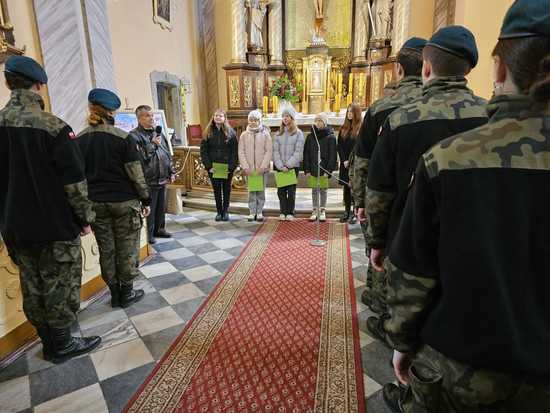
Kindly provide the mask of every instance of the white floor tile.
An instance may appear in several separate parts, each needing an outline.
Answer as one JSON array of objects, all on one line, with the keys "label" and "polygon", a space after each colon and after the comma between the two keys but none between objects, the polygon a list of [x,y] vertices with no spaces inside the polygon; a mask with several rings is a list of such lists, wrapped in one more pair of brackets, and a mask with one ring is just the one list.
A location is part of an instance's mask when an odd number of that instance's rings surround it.
[{"label": "white floor tile", "polygon": [[159,292],[169,304],[173,305],[182,302],[190,300],[196,298],[201,297],[205,295],[201,290],[191,283],[190,283],[163,290],[159,291]]},{"label": "white floor tile", "polygon": [[200,236],[209,234],[217,232],[219,232],[219,230],[215,228],[210,226],[205,226],[207,227],[203,227],[191,230],[195,233]]},{"label": "white floor tile", "polygon": [[240,240],[232,238],[227,238],[221,240],[213,241],[212,244],[221,249],[226,249],[235,247],[240,246],[244,245],[243,244]]},{"label": "white floor tile", "polygon": [[210,265],[198,267],[191,269],[182,271],[183,275],[188,279],[193,282],[194,282],[214,277],[220,275],[220,272]]},{"label": "white floor tile", "polygon": [[179,248],[175,249],[162,252],[161,253],[162,257],[168,260],[174,260],[182,258],[185,258],[194,255],[193,253],[186,248]]},{"label": "white floor tile", "polygon": [[131,320],[139,333],[142,337],[161,330],[183,323],[183,321],[175,311],[170,307],[165,307],[158,310],[152,311],[132,317]]},{"label": "white floor tile", "polygon": [[219,251],[214,251],[207,253],[198,255],[201,259],[210,264],[230,260],[234,258],[232,255],[222,250],[217,250]]},{"label": "white floor tile", "polygon": [[143,275],[148,278],[151,278],[179,271],[169,262],[164,262],[162,263],[148,265],[141,267],[140,270]]},{"label": "white floor tile", "polygon": [[99,382],[90,386],[78,390],[41,404],[34,408],[34,413],[72,413],[76,412],[83,413],[108,413],[108,409]]},{"label": "white floor tile", "polygon": [[365,397],[367,398],[378,391],[382,388],[382,386],[368,376],[364,374],[363,376]]},{"label": "white floor tile", "polygon": [[29,376],[25,376],[17,378],[4,382],[0,382],[0,412],[14,413],[31,407]]},{"label": "white floor tile", "polygon": [[96,352],[90,355],[100,381],[114,376],[144,365],[153,361],[153,357],[141,339],[137,339],[107,349],[102,351]]},{"label": "white floor tile", "polygon": [[197,236],[195,237],[191,237],[180,239],[179,238],[178,242],[185,247],[192,246],[201,245],[209,242],[209,241],[201,237]]}]

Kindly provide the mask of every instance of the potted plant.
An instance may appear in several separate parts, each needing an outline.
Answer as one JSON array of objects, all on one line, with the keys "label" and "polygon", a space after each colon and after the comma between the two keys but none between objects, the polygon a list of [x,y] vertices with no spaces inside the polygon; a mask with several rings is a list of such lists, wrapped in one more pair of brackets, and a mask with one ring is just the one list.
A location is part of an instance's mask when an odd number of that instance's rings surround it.
[{"label": "potted plant", "polygon": [[284,109],[289,106],[293,107],[292,103],[296,103],[300,101],[302,89],[302,85],[296,85],[293,81],[292,82],[286,74],[276,80],[273,84],[270,89],[270,96],[277,96],[280,101],[279,106],[278,114],[280,115]]}]

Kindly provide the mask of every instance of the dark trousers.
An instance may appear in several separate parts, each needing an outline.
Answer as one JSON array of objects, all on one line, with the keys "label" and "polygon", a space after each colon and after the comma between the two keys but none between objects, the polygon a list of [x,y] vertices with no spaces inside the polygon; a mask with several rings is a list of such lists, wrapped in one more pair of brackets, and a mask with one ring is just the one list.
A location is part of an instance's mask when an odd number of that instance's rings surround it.
[{"label": "dark trousers", "polygon": [[345,210],[348,214],[351,210],[352,198],[351,188],[347,185],[344,185],[343,188],[343,196],[345,208]]},{"label": "dark trousers", "polygon": [[165,185],[159,185],[150,187],[151,199],[151,210],[150,214],[147,218],[148,232],[149,239],[153,238],[159,231],[165,229]]},{"label": "dark trousers", "polygon": [[[280,213],[284,215],[294,215],[295,211],[295,207],[296,189],[297,185],[291,185],[284,187],[278,188],[277,193],[280,203]],[[294,169],[297,176],[298,174],[298,170]]]},{"label": "dark trousers", "polygon": [[222,214],[228,211],[229,204],[230,200],[231,184],[232,180],[232,173],[229,174],[227,179],[223,179],[213,178],[211,173],[209,173],[210,180],[214,191],[217,213]]}]

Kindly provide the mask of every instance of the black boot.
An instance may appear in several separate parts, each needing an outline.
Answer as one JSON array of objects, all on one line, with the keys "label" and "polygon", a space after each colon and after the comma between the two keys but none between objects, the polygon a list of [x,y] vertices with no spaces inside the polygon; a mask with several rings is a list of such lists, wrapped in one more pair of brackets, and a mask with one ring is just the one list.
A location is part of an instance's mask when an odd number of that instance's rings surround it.
[{"label": "black boot", "polygon": [[405,396],[407,390],[403,388],[392,383],[384,385],[382,395],[383,395],[383,399],[387,406],[395,413],[402,413],[403,411],[401,404]]},{"label": "black boot", "polygon": [[229,221],[229,215],[227,211],[228,210],[224,210],[223,214],[222,215],[222,221],[226,221],[225,222]]},{"label": "black boot", "polygon": [[48,326],[42,326],[40,327],[36,327],[37,332],[42,342],[43,350],[43,356],[44,360],[48,361],[52,360],[53,355],[52,354],[52,348],[50,336],[50,331]]},{"label": "black boot", "polygon": [[217,213],[217,215],[215,217],[215,221],[218,222],[222,220],[222,213]]},{"label": "black boot", "polygon": [[342,216],[340,219],[341,224],[342,223],[347,222],[350,216],[350,215],[349,211],[346,210],[346,211]]},{"label": "black boot", "polygon": [[133,282],[128,284],[121,284],[120,287],[119,303],[121,308],[126,308],[135,303],[139,301],[143,298],[145,294],[142,289],[134,290],[133,287]]},{"label": "black boot", "polygon": [[352,212],[349,219],[348,223],[352,225],[356,224],[357,221],[355,213]]},{"label": "black boot", "polygon": [[116,284],[110,284],[108,285],[111,295],[111,304],[112,308],[120,307],[120,290],[119,285],[115,283]]},{"label": "black boot", "polygon": [[98,347],[101,342],[101,337],[97,336],[87,337],[72,337],[69,326],[66,328],[50,328],[50,336],[52,347],[51,353],[52,357],[51,361],[56,364],[61,363],[75,357],[89,352]]}]

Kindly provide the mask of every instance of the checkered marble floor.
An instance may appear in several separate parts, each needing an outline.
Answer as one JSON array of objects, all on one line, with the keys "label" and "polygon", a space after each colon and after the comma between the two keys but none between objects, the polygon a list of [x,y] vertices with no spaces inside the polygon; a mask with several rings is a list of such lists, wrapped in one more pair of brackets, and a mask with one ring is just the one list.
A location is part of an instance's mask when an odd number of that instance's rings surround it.
[{"label": "checkered marble floor", "polygon": [[[111,309],[108,294],[91,303],[84,304],[77,323],[73,327],[73,333],[79,335],[102,335],[102,346],[92,353],[71,360],[61,365],[54,365],[42,359],[41,345],[36,345],[13,363],[0,371],[0,412],[81,412],[92,413],[120,411],[200,306],[258,227],[258,223],[248,223],[242,216],[232,215],[230,222],[214,222],[212,212],[185,209],[183,214],[177,216],[167,215],[167,228],[174,236],[155,245],[156,255],[140,268],[141,274],[135,284],[146,291],[144,300],[126,309]],[[371,313],[359,300],[364,284],[367,260],[364,253],[364,243],[359,225],[350,226],[351,251],[358,307],[359,326],[367,408],[369,413],[389,413],[383,405],[380,389],[383,384],[395,380],[389,363],[391,351],[366,333],[365,320]]]}]

